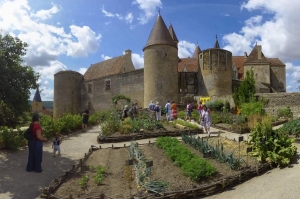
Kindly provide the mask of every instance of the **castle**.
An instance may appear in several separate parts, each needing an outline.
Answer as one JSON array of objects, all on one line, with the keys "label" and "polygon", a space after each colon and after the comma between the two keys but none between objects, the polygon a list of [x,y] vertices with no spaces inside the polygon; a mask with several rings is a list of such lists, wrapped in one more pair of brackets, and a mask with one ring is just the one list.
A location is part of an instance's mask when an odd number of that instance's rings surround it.
[{"label": "castle", "polygon": [[60,71],[54,75],[54,108],[53,117],[58,117],[65,113],[71,113],[73,114],[80,113],[86,106],[92,113],[108,109],[111,102],[111,98],[119,94],[127,96],[140,107],[148,107],[149,101],[158,102],[163,105],[169,100],[173,100],[179,102],[181,98],[189,94],[197,96],[212,96],[216,97],[231,96],[235,87],[238,87],[244,78],[244,74],[249,70],[253,71],[256,84],[256,93],[277,93],[286,91],[286,76],[285,65],[277,58],[268,58],[264,56],[261,45],[256,45],[248,56],[246,52],[243,56],[232,56],[232,52],[220,48],[217,36],[213,48],[202,50],[197,45],[193,57],[183,58],[178,58],[178,39],[171,24],[168,29],[161,15],[158,15],[147,42],[143,49],[144,55],[144,68],[140,69],[135,69],[131,57],[131,51],[127,49],[123,55],[91,65],[84,75],[74,71]]}]

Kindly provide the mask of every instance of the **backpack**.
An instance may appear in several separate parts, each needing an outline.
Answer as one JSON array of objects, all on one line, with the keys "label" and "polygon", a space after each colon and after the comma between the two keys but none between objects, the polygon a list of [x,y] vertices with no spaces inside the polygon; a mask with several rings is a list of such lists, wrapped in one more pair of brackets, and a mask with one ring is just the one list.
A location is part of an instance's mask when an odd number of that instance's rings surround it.
[{"label": "backpack", "polygon": [[27,129],[23,135],[24,138],[29,141],[32,140],[33,140],[34,136],[32,134],[32,129],[31,124],[28,129]]},{"label": "backpack", "polygon": [[192,104],[188,104],[188,110],[191,111],[192,111]]},{"label": "backpack", "polygon": [[158,106],[155,108],[157,113],[158,111],[159,113],[160,109],[159,106]]}]

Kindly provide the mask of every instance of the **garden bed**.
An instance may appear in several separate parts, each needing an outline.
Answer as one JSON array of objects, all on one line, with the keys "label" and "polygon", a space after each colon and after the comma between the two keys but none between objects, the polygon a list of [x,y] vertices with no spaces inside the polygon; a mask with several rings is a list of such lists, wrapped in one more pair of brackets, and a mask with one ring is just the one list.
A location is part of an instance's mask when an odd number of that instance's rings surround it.
[{"label": "garden bed", "polygon": [[[193,181],[188,177],[166,157],[162,149],[153,144],[138,145],[148,160],[153,160],[153,164],[151,174],[151,181],[167,182],[169,186],[164,192],[164,196],[146,191],[136,184],[135,177],[135,173],[132,169],[132,174],[128,175],[128,168],[133,166],[125,167],[125,162],[129,160],[128,147],[101,149],[94,151],[88,156],[84,162],[83,170],[78,169],[71,175],[67,172],[68,176],[63,179],[64,181],[50,198],[54,198],[59,199],[69,197],[72,192],[72,198],[130,198],[134,196],[141,198],[187,198],[193,196],[197,196],[211,194],[218,192],[237,183],[240,183],[261,173],[269,169],[269,165],[255,164],[253,160],[249,161],[253,167],[248,167],[238,171],[229,169],[228,164],[220,163],[213,159],[207,159],[216,169],[216,174],[209,178],[203,179],[199,182]],[[96,185],[94,181],[95,171],[89,168],[93,167],[96,168],[100,165],[105,168],[104,179],[100,185]],[[84,175],[88,177],[87,186],[83,189],[79,183],[82,179]],[[226,150],[237,147],[238,143],[234,142],[225,146]],[[187,147],[196,155],[203,156],[200,152],[183,143]],[[215,138],[210,138],[210,143],[214,143],[219,139]],[[48,190],[52,189],[49,185]]]}]

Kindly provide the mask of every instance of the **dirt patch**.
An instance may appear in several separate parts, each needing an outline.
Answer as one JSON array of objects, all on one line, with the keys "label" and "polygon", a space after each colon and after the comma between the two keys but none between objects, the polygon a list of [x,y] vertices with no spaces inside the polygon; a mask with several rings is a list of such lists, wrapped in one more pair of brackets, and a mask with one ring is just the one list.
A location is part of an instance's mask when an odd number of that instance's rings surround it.
[{"label": "dirt patch", "polygon": [[[139,187],[138,187],[136,183],[133,169],[132,168],[131,181],[126,175],[126,168],[125,163],[129,158],[128,148],[113,149],[101,149],[93,152],[86,161],[87,169],[84,171],[79,171],[64,183],[57,191],[55,195],[61,197],[65,197],[70,193],[77,198],[85,198],[91,196],[95,196],[103,193],[107,196],[114,198],[129,198],[132,196],[141,196],[149,194]],[[140,146],[147,159],[153,160],[153,165],[151,173],[151,181],[158,181],[167,182],[169,186],[165,191],[168,192],[183,190],[196,188],[203,185],[213,183],[213,182],[239,173],[239,171],[231,170],[229,166],[224,163],[220,163],[213,159],[207,159],[216,169],[216,174],[208,179],[203,179],[197,183],[186,176],[185,176],[181,170],[177,167],[165,156],[163,151],[154,144],[146,144]],[[101,185],[98,186],[94,181],[94,177],[97,172],[87,168],[92,166],[96,168],[100,165],[106,168],[105,177]],[[87,175],[89,179],[86,189],[82,189],[79,183],[83,176]],[[237,143],[227,143],[227,139],[221,140],[224,145],[225,150],[236,147]],[[202,157],[202,153],[183,143],[185,145],[194,153]],[[220,138],[210,138],[209,142],[213,144],[217,142]]]}]

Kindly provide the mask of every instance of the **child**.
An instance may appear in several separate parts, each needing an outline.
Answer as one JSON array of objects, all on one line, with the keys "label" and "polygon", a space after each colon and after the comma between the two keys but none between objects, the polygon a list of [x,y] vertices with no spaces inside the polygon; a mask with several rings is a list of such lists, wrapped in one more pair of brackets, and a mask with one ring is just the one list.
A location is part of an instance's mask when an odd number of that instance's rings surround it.
[{"label": "child", "polygon": [[55,149],[53,150],[54,154],[53,152],[53,157],[55,157],[56,153],[57,150],[58,152],[59,157],[60,155],[60,145],[62,142],[59,138],[59,137],[57,134],[56,137],[54,141],[53,142],[52,149]]}]

